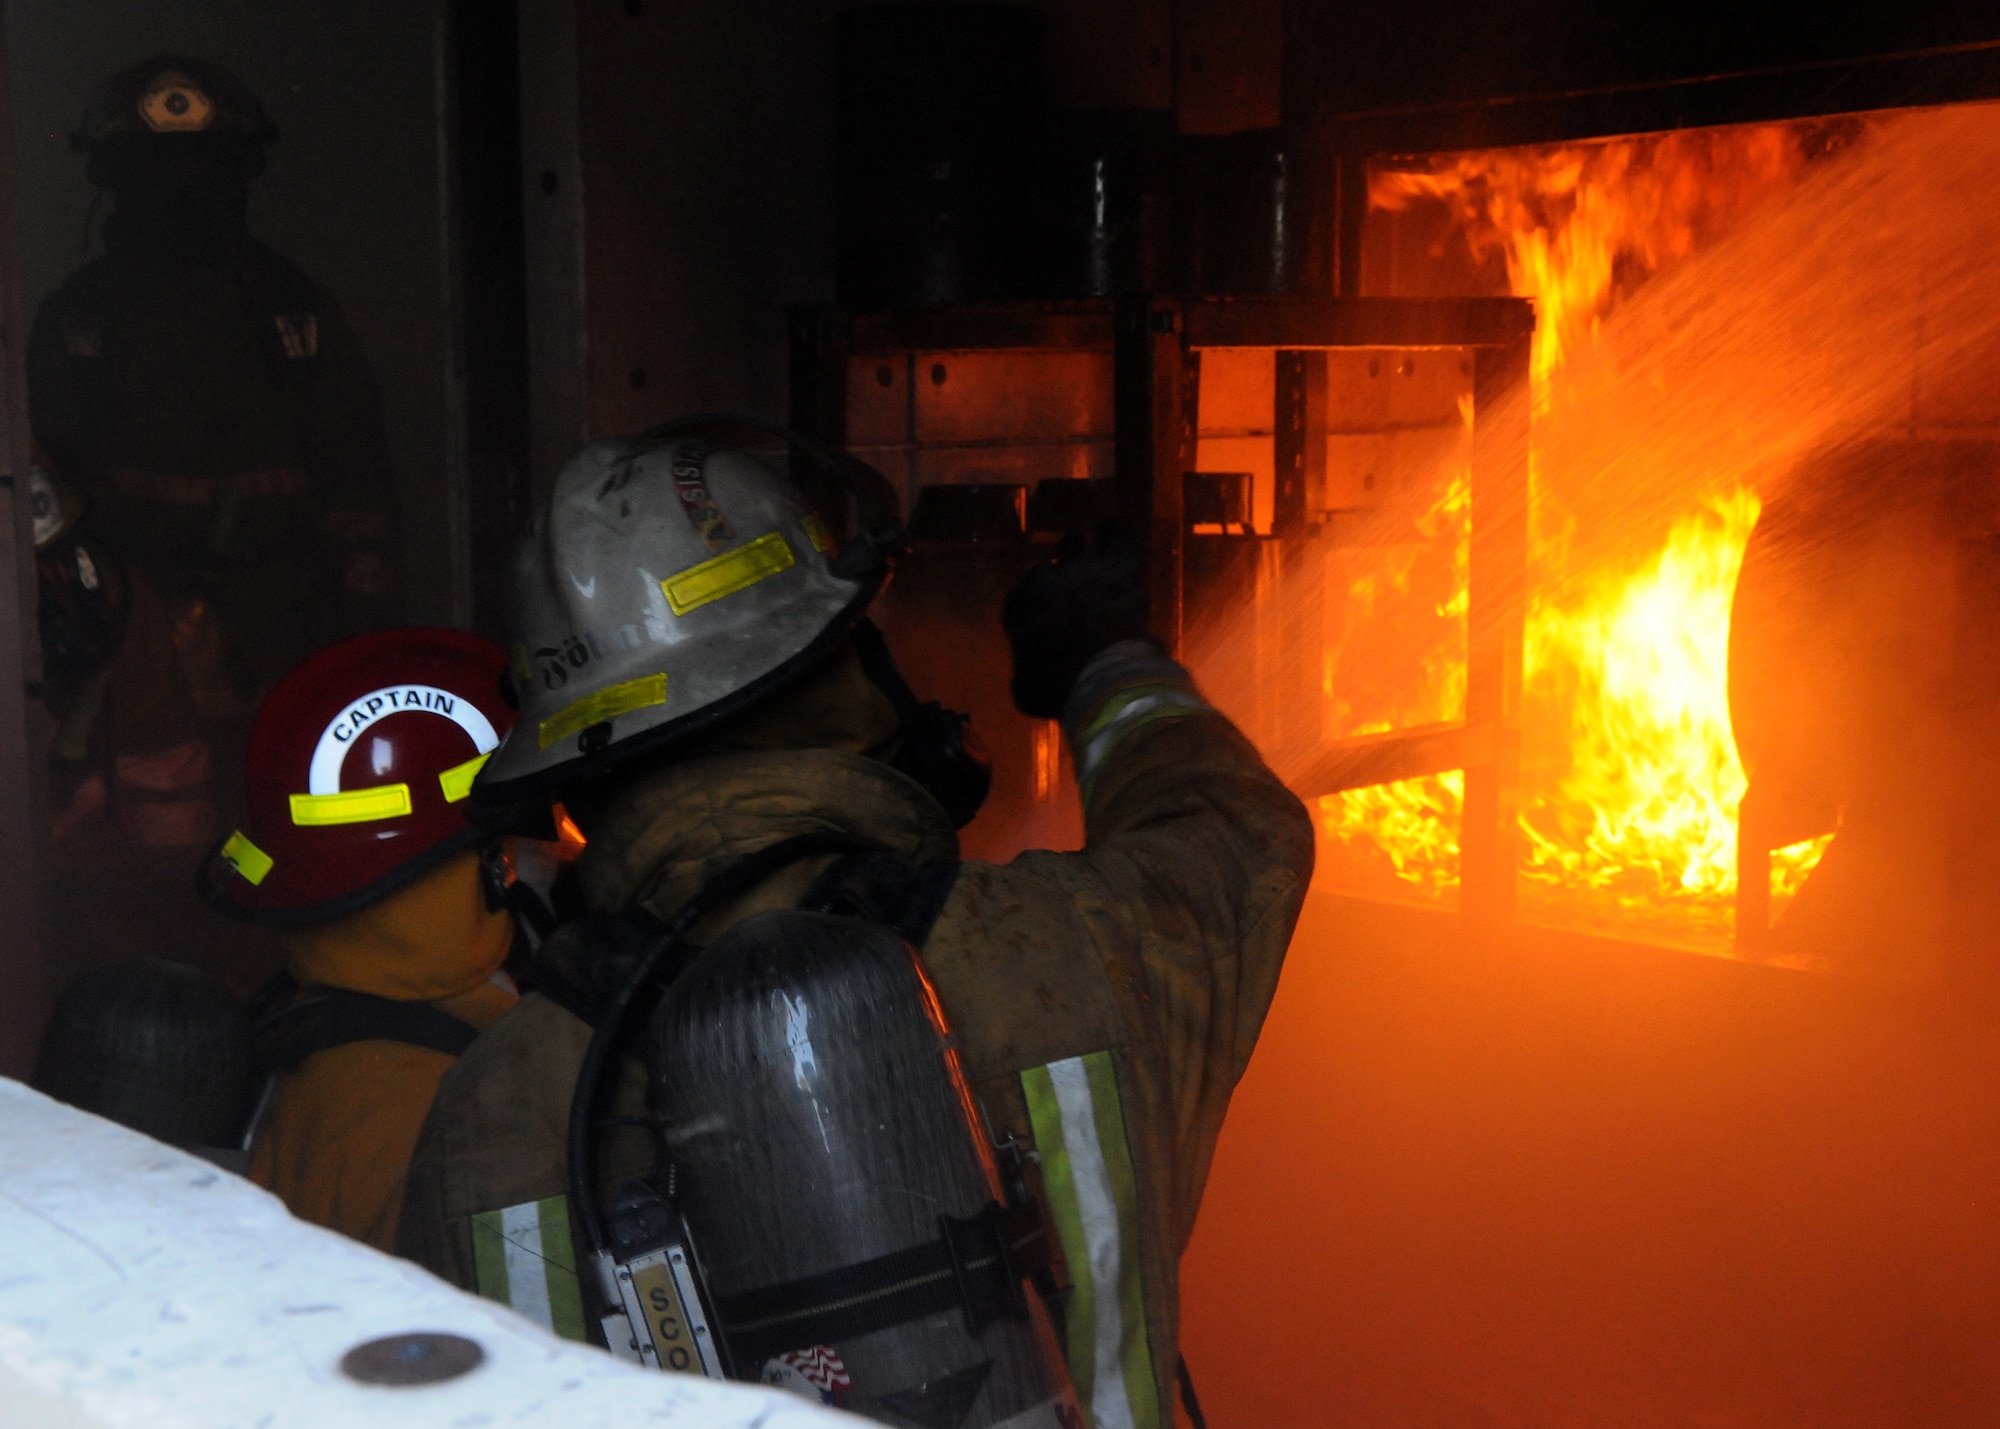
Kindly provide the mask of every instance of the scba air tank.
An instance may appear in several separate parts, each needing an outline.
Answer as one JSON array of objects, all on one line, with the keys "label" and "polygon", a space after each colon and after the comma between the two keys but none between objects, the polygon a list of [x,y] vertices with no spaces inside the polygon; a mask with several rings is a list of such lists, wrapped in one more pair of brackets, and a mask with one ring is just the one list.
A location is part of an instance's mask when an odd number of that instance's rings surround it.
[{"label": "scba air tank", "polygon": [[666,1133],[676,1190],[735,1377],[761,1380],[890,1424],[953,1429],[1080,1429],[1081,1420],[1041,1302],[1024,1277],[1045,1249],[1039,1223],[1021,1207],[1006,1209],[996,1161],[934,992],[914,951],[887,928],[854,919],[787,911],[749,918],[721,938],[670,988],[654,1019],[651,1097]]}]

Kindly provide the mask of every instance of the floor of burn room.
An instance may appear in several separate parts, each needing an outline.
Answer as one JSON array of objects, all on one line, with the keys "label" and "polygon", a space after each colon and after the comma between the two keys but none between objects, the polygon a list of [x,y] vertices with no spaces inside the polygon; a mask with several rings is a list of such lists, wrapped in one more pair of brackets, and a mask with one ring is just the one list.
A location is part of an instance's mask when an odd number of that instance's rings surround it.
[{"label": "floor of burn room", "polygon": [[1316,893],[1308,906],[1262,1040],[1233,1102],[1183,1275],[1183,1343],[1211,1424],[1408,1427],[1992,1425],[2000,1389],[2000,1056],[1991,1007],[1915,991],[1529,929],[1487,946],[1468,941],[1454,917]]}]

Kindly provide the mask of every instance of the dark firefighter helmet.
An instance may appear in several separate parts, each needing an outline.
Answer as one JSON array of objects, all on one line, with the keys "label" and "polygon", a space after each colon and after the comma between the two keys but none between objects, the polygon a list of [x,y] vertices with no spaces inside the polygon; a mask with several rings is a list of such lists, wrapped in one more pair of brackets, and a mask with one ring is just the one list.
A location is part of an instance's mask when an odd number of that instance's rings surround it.
[{"label": "dark firefighter helmet", "polygon": [[100,86],[71,138],[72,149],[90,154],[90,180],[115,191],[132,162],[143,162],[166,151],[198,150],[237,169],[246,179],[262,171],[265,145],[277,137],[278,130],[250,89],[229,70],[212,62],[188,56],[155,56],[118,72]]}]

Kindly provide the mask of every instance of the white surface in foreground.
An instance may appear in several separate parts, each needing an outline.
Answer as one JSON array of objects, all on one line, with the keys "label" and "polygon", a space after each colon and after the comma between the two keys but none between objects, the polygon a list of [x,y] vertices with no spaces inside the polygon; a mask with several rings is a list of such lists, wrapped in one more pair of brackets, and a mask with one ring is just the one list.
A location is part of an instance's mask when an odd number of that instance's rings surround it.
[{"label": "white surface in foreground", "polygon": [[[200,1160],[0,1078],[0,1424],[53,1429],[218,1427],[280,1429],[510,1426],[672,1425],[687,1429],[840,1429],[861,1422],[777,1392],[637,1369],[589,1348],[561,1341],[501,1306],[459,1292],[416,1267],[292,1218],[274,1197]],[[415,1330],[450,1332],[479,1342],[487,1359],[473,1372],[445,1384],[407,1388],[365,1387],[340,1374],[338,1360],[357,1343]]]}]

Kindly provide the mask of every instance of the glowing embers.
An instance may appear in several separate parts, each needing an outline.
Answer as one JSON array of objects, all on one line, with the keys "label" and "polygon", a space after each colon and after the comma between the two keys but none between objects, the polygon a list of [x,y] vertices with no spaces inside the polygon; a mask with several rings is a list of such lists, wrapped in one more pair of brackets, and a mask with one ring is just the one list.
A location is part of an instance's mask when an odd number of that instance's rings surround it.
[{"label": "glowing embers", "polygon": [[1463,801],[1463,772],[1453,772],[1356,789],[1324,797],[1318,802],[1321,832],[1338,844],[1339,866],[1332,877],[1343,892],[1386,900],[1444,907],[1456,907],[1460,859],[1459,833]]},{"label": "glowing embers", "polygon": [[[1331,730],[1338,736],[1362,735],[1460,720],[1464,717],[1470,473],[1462,458],[1450,467],[1429,509],[1413,523],[1415,539],[1321,550],[1319,572],[1338,610],[1331,620],[1323,677]],[[1381,899],[1448,907],[1456,905],[1463,773],[1453,772],[1345,791],[1319,800],[1321,831],[1335,843],[1332,879],[1344,891]]]}]

